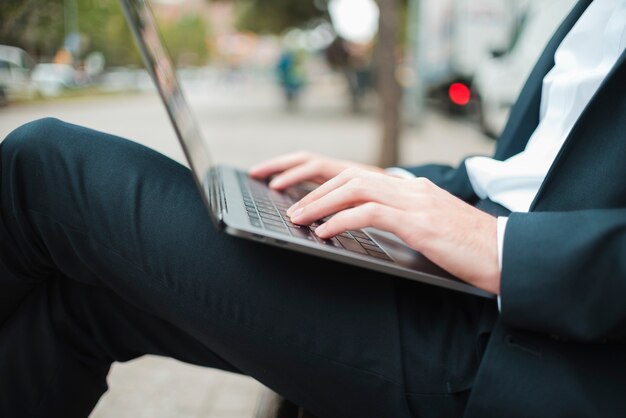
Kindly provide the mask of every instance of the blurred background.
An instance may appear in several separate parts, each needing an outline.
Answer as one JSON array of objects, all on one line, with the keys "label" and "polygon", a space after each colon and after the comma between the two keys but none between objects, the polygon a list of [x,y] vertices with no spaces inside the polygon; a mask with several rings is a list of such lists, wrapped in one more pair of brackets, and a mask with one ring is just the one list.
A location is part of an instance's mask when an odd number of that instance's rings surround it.
[{"label": "blurred background", "polygon": [[[576,0],[272,0],[151,0],[164,40],[175,62],[183,89],[218,162],[244,167],[279,153],[305,149],[382,166],[431,162],[457,163],[466,154],[490,154],[507,120],[509,111],[542,49]],[[0,140],[19,125],[34,119],[50,116],[133,139],[184,163],[183,156],[163,108],[141,60],[117,0],[1,0],[0,5]],[[189,366],[170,360],[148,357],[122,365],[115,365],[109,379],[110,389],[93,413],[93,417],[252,417],[260,385],[250,378]]]}]

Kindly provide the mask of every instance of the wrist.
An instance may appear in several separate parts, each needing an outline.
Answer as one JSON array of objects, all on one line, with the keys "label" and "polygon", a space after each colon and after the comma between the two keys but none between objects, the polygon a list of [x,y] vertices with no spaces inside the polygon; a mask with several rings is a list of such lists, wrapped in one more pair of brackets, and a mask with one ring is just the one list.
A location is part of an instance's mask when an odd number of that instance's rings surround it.
[{"label": "wrist", "polygon": [[[467,241],[473,241],[476,249],[481,249],[477,252],[470,251],[469,254],[473,254],[473,259],[467,259],[464,261],[479,268],[471,268],[467,271],[473,273],[473,278],[469,278],[468,282],[482,289],[495,295],[499,295],[500,291],[501,274],[501,270],[499,262],[497,234],[497,219],[494,217],[481,211],[481,219],[480,224],[475,227],[471,233],[475,236],[476,241],[472,240]],[[483,261],[476,263],[477,258]]]},{"label": "wrist", "polygon": [[498,235],[498,219],[490,216],[490,226],[487,235],[488,239],[486,244],[487,248],[486,254],[488,254],[488,266],[486,274],[487,284],[486,290],[496,295],[500,295],[501,270]]}]

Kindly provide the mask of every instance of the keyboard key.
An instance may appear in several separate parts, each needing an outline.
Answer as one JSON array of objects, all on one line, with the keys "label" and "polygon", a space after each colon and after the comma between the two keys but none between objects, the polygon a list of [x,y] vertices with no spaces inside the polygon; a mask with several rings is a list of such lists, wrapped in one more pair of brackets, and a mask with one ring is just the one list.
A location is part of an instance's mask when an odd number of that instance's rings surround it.
[{"label": "keyboard key", "polygon": [[355,239],[359,242],[363,244],[375,245],[373,241],[372,240],[368,238],[356,237]]},{"label": "keyboard key", "polygon": [[355,237],[369,240],[369,238],[364,232],[360,231],[348,231]]},{"label": "keyboard key", "polygon": [[367,254],[367,252],[356,240],[347,238],[341,236],[337,236],[339,237],[336,237],[343,246],[345,248],[350,251],[362,254]]},{"label": "keyboard key", "polygon": [[263,226],[260,220],[253,218],[248,219],[250,220],[251,225],[255,226],[256,227],[262,228]]},{"label": "keyboard key", "polygon": [[265,212],[259,211],[259,214],[262,219],[267,219],[277,221],[281,223],[282,223],[282,219],[279,215],[275,214],[269,214]]},{"label": "keyboard key", "polygon": [[266,225],[281,226],[279,227],[286,228],[282,221],[263,218],[262,219],[263,223]]},{"label": "keyboard key", "polygon": [[259,210],[259,216],[268,218],[273,219],[277,219],[281,221],[282,223],[282,219],[281,216],[277,213],[272,213],[267,211],[261,210]]},{"label": "keyboard key", "polygon": [[271,190],[268,196],[273,202],[278,202],[282,200],[283,200],[283,198],[280,193],[275,191]]},{"label": "keyboard key", "polygon": [[306,228],[291,228],[290,226],[289,230],[294,237],[298,237],[306,239],[313,242],[317,242],[312,232]]},{"label": "keyboard key", "polygon": [[374,245],[370,245],[366,243],[361,243],[361,244],[366,250],[371,251],[379,252],[384,253],[384,249],[383,251],[382,248],[379,247]]},{"label": "keyboard key", "polygon": [[270,216],[280,217],[279,213],[273,210],[268,209],[260,207],[258,209],[259,214],[272,215]]},{"label": "keyboard key", "polygon": [[374,257],[385,260],[390,261],[392,261],[392,259],[385,254],[380,252],[372,251],[367,251],[368,254]]},{"label": "keyboard key", "polygon": [[264,219],[270,219],[281,222],[283,221],[283,218],[280,217],[280,215],[272,213],[262,212],[264,211],[259,211],[259,216]]},{"label": "keyboard key", "polygon": [[334,237],[326,240],[320,239],[318,237],[319,242],[326,245],[338,248],[342,248],[342,246],[340,242],[339,242],[337,238]]},{"label": "keyboard key", "polygon": [[301,228],[307,228],[308,230],[308,227],[292,223],[289,219],[290,218],[285,218],[284,220],[288,227]]},{"label": "keyboard key", "polygon": [[271,224],[264,224],[265,228],[268,230],[285,234],[285,235],[289,235],[289,233],[286,227],[282,226],[279,226]]},{"label": "keyboard key", "polygon": [[290,188],[284,191],[284,193],[290,198],[295,201],[298,201],[302,199],[306,194],[307,193],[294,188]]}]

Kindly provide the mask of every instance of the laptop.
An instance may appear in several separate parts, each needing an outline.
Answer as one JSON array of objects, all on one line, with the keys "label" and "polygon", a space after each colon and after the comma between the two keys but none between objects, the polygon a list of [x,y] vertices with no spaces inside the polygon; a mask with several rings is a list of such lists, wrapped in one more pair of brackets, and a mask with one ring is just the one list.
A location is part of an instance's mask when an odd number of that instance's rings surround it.
[{"label": "laptop", "polygon": [[175,73],[173,63],[164,46],[158,30],[154,15],[147,0],[121,0],[126,19],[133,33],[148,71],[156,86],[185,154],[201,196],[212,220],[218,230],[234,236],[316,256],[412,280],[488,298],[495,296],[454,277],[400,241],[395,235],[371,228],[346,232],[329,240],[322,240],[313,233],[322,220],[308,227],[292,224],[285,213],[286,209],[306,194],[307,190],[303,187],[295,187],[280,193],[270,189],[267,183],[250,178],[247,173],[233,167],[213,164],[210,156],[208,142],[204,141],[194,117],[184,97]]}]

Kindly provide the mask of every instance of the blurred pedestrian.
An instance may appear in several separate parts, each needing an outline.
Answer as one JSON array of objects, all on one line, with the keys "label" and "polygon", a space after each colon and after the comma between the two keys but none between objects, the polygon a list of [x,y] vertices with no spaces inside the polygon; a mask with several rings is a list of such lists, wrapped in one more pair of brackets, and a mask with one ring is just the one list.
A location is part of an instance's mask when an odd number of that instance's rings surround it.
[{"label": "blurred pedestrian", "polygon": [[329,46],[325,49],[325,54],[327,62],[332,69],[341,73],[345,79],[350,97],[351,108],[353,112],[357,113],[361,111],[363,99],[371,84],[370,79],[370,71],[369,52],[366,45],[349,44],[346,40],[338,35]]},{"label": "blurred pedestrian", "polygon": [[281,54],[276,67],[279,81],[282,88],[288,109],[292,110],[296,108],[301,91],[305,83],[305,77],[306,73],[305,68],[305,52],[301,49],[293,47],[286,47]]}]

